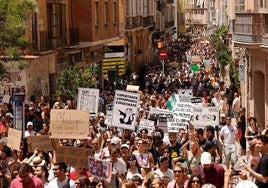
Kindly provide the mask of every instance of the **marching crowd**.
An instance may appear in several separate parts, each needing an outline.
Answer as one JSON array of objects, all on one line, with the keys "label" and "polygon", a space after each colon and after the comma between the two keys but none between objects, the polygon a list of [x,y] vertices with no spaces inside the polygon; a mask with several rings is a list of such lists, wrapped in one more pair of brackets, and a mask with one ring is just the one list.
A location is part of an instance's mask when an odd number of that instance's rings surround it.
[{"label": "marching crowd", "polygon": [[[30,188],[66,188],[83,187],[98,188],[105,187],[120,188],[167,188],[194,188],[207,187],[226,188],[232,185],[239,187],[258,187],[263,188],[268,187],[268,133],[267,128],[262,128],[254,117],[248,117],[245,108],[241,107],[240,101],[239,90],[232,86],[227,88],[224,83],[219,81],[218,70],[213,47],[208,43],[181,36],[178,41],[170,43],[167,48],[170,61],[180,60],[179,67],[170,69],[168,74],[164,74],[159,66],[159,62],[155,61],[149,65],[150,69],[145,78],[145,89],[138,91],[140,98],[135,127],[135,131],[119,128],[115,125],[108,124],[105,108],[107,104],[111,104],[114,99],[114,91],[109,84],[104,89],[100,89],[99,109],[100,113],[89,120],[89,134],[87,139],[52,139],[56,145],[89,148],[93,150],[93,158],[112,163],[112,172],[111,179],[101,178],[95,175],[99,169],[91,169],[87,166],[71,166],[65,161],[57,161],[57,151],[40,151],[37,147],[32,154],[27,151],[27,136],[50,135],[50,109],[62,109],[71,110],[76,108],[72,100],[64,101],[59,97],[52,106],[43,95],[37,103],[33,97],[26,105],[25,116],[26,128],[20,150],[13,150],[7,146],[8,128],[13,126],[13,113],[12,105],[8,105],[6,110],[2,110],[0,126],[1,135],[0,146],[0,188],[10,187],[15,188],[25,187]],[[215,106],[219,108],[220,116],[219,126],[208,125],[204,128],[199,128],[189,120],[187,128],[180,128],[178,132],[166,133],[158,127],[156,118],[153,132],[149,132],[147,128],[139,129],[140,119],[147,119],[151,108],[166,108],[166,102],[172,94],[180,89],[192,89],[194,96],[202,98],[202,106]],[[201,60],[194,62],[190,59],[194,56],[199,56]],[[232,183],[233,177],[240,177],[239,182]],[[198,70],[191,69],[193,64],[199,66]],[[231,118],[235,118],[235,125],[231,122]],[[70,153],[70,155],[79,155],[79,153]],[[125,82],[131,84],[131,79]]]}]

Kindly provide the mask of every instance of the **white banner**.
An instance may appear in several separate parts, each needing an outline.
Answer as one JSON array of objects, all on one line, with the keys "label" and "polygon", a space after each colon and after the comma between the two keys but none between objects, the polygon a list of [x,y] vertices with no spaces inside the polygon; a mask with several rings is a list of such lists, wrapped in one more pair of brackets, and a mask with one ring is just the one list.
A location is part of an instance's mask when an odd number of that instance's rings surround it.
[{"label": "white banner", "polygon": [[179,119],[185,120],[187,121],[191,119],[192,113],[192,105],[193,107],[192,103],[180,102],[179,101],[176,105],[174,112],[174,118]]},{"label": "white banner", "polygon": [[169,122],[168,120],[167,125],[167,129],[168,133],[173,132],[179,133],[178,132],[180,128],[182,128],[186,130],[187,130],[187,124],[189,123],[185,122],[181,122],[183,121],[179,122],[180,121],[175,122]]},{"label": "white banner", "polygon": [[153,135],[152,134],[154,130],[154,121],[153,121],[146,119],[141,119],[139,125],[139,130],[145,129],[145,127],[148,131],[149,135]]},{"label": "white banner", "polygon": [[193,110],[193,124],[197,127],[204,127],[208,125],[214,126],[219,125],[219,111],[217,107],[194,107]]},{"label": "white banner", "polygon": [[85,110],[90,112],[90,114],[94,114],[97,115],[98,113],[99,94],[99,89],[87,88],[78,88],[78,100],[77,109],[80,110]]},{"label": "white banner", "polygon": [[191,99],[193,96],[192,89],[180,89],[179,88],[178,93],[179,102],[184,102],[191,103]]},{"label": "white banner", "polygon": [[135,93],[117,90],[116,90],[114,99],[114,103],[112,119],[112,124],[110,125],[114,126],[119,127],[124,129],[135,130],[136,114],[137,116],[139,98],[139,94]]}]

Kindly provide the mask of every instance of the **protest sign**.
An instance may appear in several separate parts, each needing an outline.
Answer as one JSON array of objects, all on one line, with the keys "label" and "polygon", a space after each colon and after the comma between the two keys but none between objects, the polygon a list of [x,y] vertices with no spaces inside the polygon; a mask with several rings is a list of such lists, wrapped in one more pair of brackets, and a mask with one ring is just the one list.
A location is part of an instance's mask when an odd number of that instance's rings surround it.
[{"label": "protest sign", "polygon": [[180,128],[183,128],[185,130],[187,130],[187,127],[188,123],[186,122],[180,121],[176,121],[172,122],[168,121],[167,124],[167,129],[168,133],[173,132],[179,133],[178,132]]},{"label": "protest sign", "polygon": [[138,108],[139,96],[139,94],[135,93],[117,90],[116,89],[114,100],[114,105],[112,119],[112,126],[121,127],[119,128],[134,130],[135,128],[136,116]]},{"label": "protest sign", "polygon": [[151,135],[152,135],[154,128],[154,121],[149,120],[145,119],[141,119],[139,125],[139,130],[146,129],[148,130],[148,134]]},{"label": "protest sign", "polygon": [[106,104],[106,119],[105,123],[109,126],[111,126],[112,120],[113,107],[113,103],[109,103],[111,104]]},{"label": "protest sign", "polygon": [[20,130],[15,129],[11,128],[9,128],[8,131],[8,139],[7,146],[11,148],[11,149],[20,150],[20,145],[22,137],[22,131]]},{"label": "protest sign", "polygon": [[80,110],[85,110],[90,112],[90,114],[94,114],[96,115],[98,114],[98,110],[99,94],[99,89],[87,88],[78,88],[78,100],[77,109]]},{"label": "protest sign", "polygon": [[216,107],[193,107],[193,124],[197,127],[204,127],[208,125],[214,126],[219,125],[219,109]]},{"label": "protest sign", "polygon": [[139,90],[139,86],[135,85],[127,85],[126,90],[126,91],[133,92],[138,92]]},{"label": "protest sign", "polygon": [[190,120],[190,119],[192,115],[192,103],[180,102],[179,101],[176,105],[174,112],[174,116],[178,119],[186,120],[186,121]]},{"label": "protest sign", "polygon": [[50,128],[52,134],[49,138],[66,138],[83,139],[87,139],[87,138],[89,131],[89,114],[87,111],[79,110],[52,109],[51,111]]},{"label": "protest sign", "polygon": [[150,168],[150,166],[149,155],[147,154],[135,154],[135,156],[140,167],[143,168]]},{"label": "protest sign", "polygon": [[41,151],[52,151],[54,150],[52,146],[51,139],[50,140],[49,135],[41,135],[39,136],[31,136],[27,137],[28,151],[29,152],[35,152],[33,151],[37,148]]},{"label": "protest sign", "polygon": [[88,157],[88,168],[91,175],[97,177],[101,179],[105,179],[109,181],[111,180],[112,165],[113,164],[107,161],[104,161],[96,159],[92,157]]},{"label": "protest sign", "polygon": [[179,102],[184,102],[191,103],[191,99],[193,96],[192,89],[180,89],[179,88],[178,93]]},{"label": "protest sign", "polygon": [[76,147],[64,146],[59,146],[57,150],[57,162],[64,161],[67,165],[75,167],[82,167],[84,168],[88,166],[88,156],[93,156],[93,150],[89,148]]}]

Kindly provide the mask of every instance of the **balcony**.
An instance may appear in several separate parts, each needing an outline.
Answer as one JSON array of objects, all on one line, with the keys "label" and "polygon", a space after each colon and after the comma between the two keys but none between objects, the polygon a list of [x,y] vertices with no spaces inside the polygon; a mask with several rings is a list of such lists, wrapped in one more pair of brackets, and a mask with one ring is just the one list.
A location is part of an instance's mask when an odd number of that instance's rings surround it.
[{"label": "balcony", "polygon": [[262,27],[263,29],[262,22],[263,22],[262,17],[263,19],[262,14],[254,13],[236,13],[236,17],[234,25],[234,32],[233,41],[237,42],[250,43],[261,43],[262,41]]},{"label": "balcony", "polygon": [[143,17],[143,27],[149,27],[153,26],[154,22],[153,23],[154,19],[153,21],[153,16],[146,16],[148,17]]},{"label": "balcony", "polygon": [[135,17],[128,17],[126,18],[126,22],[125,29],[133,29],[137,28],[141,26],[141,19],[143,19],[139,16]]}]

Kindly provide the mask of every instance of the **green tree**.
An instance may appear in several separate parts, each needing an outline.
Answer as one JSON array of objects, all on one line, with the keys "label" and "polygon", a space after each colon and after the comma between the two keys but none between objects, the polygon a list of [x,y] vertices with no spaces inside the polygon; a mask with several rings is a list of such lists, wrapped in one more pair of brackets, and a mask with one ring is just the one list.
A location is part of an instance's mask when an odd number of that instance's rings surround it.
[{"label": "green tree", "polygon": [[87,88],[96,88],[97,86],[95,77],[93,77],[92,73],[88,70],[82,73],[77,66],[72,66],[71,68],[65,69],[61,72],[61,75],[57,78],[56,83],[57,90],[56,91],[56,96],[61,96],[64,100],[69,99],[73,99],[77,97],[78,92],[78,88],[82,87]]},{"label": "green tree", "polygon": [[2,56],[0,64],[0,76],[6,72],[5,63],[15,61],[19,62],[20,68],[24,68],[24,64],[22,60],[23,55],[23,51],[27,48],[28,44],[25,34],[25,22],[29,17],[30,13],[37,11],[37,7],[36,0],[0,0],[0,52]]}]

